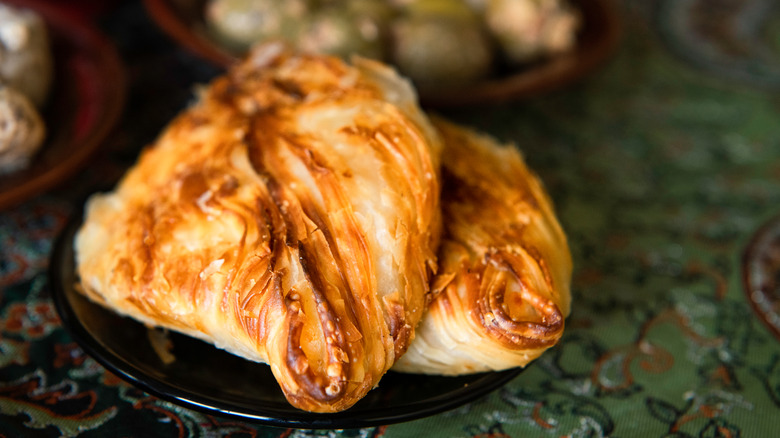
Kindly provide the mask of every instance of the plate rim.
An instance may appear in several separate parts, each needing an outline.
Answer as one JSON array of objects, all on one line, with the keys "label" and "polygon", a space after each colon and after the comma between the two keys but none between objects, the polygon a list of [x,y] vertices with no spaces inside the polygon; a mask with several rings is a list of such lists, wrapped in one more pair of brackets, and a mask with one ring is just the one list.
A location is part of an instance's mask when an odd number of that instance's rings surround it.
[{"label": "plate rim", "polygon": [[769,319],[766,311],[760,307],[758,300],[753,295],[758,289],[764,290],[754,283],[751,273],[751,266],[761,255],[761,246],[766,243],[767,239],[776,236],[780,236],[780,214],[775,213],[774,215],[760,223],[753,231],[744,247],[740,256],[741,284],[744,296],[754,314],[771,333],[778,340],[780,340],[780,327],[772,323]]},{"label": "plate rim", "polygon": [[[104,77],[111,78],[111,83],[103,87],[104,95],[100,107],[100,112],[96,124],[77,145],[72,141],[72,152],[54,165],[47,167],[25,179],[18,185],[0,191],[0,210],[4,210],[15,206],[22,202],[45,192],[73,175],[88,162],[89,158],[96,152],[116,126],[123,111],[126,97],[126,80],[124,67],[116,47],[105,35],[90,23],[75,16],[59,5],[39,0],[7,0],[8,5],[34,10],[40,14],[49,29],[49,33],[68,34],[71,40],[79,39],[80,45],[93,47],[95,53],[100,53],[99,62],[94,64]],[[22,170],[0,176],[0,180],[7,178],[13,178],[26,170]],[[46,148],[49,140],[45,140],[41,148]],[[53,32],[52,29],[67,30],[66,32]],[[52,88],[58,84],[56,76]]]},{"label": "plate rim", "polygon": [[64,328],[84,351],[109,371],[128,383],[168,402],[209,415],[215,415],[269,426],[305,429],[346,429],[382,426],[415,420],[452,410],[481,398],[505,385],[520,374],[526,368],[517,368],[487,373],[482,373],[487,382],[475,387],[473,382],[424,400],[414,402],[403,412],[379,408],[365,412],[348,409],[337,413],[316,413],[304,411],[290,406],[290,410],[279,411],[275,408],[249,411],[196,394],[163,381],[153,376],[146,375],[122,356],[118,355],[90,334],[76,314],[67,296],[62,275],[64,261],[74,259],[72,242],[83,216],[83,210],[78,209],[70,217],[54,242],[48,269],[48,278],[55,307]]}]

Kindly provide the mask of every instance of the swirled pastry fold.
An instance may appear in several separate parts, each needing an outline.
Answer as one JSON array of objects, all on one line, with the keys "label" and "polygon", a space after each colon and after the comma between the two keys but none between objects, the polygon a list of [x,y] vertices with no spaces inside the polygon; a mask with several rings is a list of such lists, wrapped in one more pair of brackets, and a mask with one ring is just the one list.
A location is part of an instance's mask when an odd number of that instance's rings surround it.
[{"label": "swirled pastry fold", "polygon": [[395,364],[394,371],[437,374],[462,374],[524,366],[558,341],[564,328],[564,317],[569,314],[572,261],[565,236],[555,216],[552,204],[538,178],[528,169],[516,147],[499,145],[495,140],[439,119],[433,119],[445,145],[442,161],[443,188],[442,201],[444,232],[439,254],[439,270],[432,285],[436,296],[418,328],[416,337],[406,354]]},{"label": "swirled pastry fold", "polygon": [[408,346],[424,308],[439,236],[438,135],[418,108],[413,89],[390,70],[372,61],[357,60],[351,66],[335,58],[292,54],[278,45],[266,45],[202,91],[198,102],[175,119],[111,193],[93,196],[87,206],[85,221],[75,240],[78,272],[87,295],[111,309],[144,322],[190,334],[243,357],[268,363],[290,403],[302,409],[327,413],[346,409],[368,392]]}]

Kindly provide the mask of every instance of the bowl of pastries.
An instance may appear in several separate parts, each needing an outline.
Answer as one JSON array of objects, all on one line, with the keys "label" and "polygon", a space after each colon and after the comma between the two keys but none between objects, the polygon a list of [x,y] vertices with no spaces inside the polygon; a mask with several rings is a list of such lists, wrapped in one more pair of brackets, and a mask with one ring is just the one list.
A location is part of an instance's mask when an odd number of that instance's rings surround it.
[{"label": "bowl of pastries", "polygon": [[123,74],[119,58],[111,44],[96,30],[89,25],[70,17],[56,6],[47,2],[31,0],[6,0],[0,3],[0,144],[0,208],[6,208],[51,188],[71,175],[87,162],[118,119],[124,96]]},{"label": "bowl of pastries", "polygon": [[303,0],[280,2],[269,0],[145,0],[146,7],[162,28],[184,46],[216,64],[227,66],[235,62],[254,44],[271,40],[281,40],[301,51],[334,55],[344,58],[357,55],[385,62],[413,81],[425,106],[447,107],[507,101],[537,95],[569,84],[591,72],[607,59],[619,41],[620,29],[618,15],[610,0]]}]

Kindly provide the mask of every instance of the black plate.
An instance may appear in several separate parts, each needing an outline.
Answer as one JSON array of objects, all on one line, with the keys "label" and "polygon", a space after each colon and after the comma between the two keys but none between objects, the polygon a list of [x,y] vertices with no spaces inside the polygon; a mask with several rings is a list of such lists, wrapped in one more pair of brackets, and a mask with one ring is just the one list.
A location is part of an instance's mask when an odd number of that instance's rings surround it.
[{"label": "black plate", "polygon": [[332,414],[320,414],[305,412],[293,407],[287,402],[267,365],[247,361],[196,339],[174,333],[170,335],[176,361],[165,366],[150,345],[146,326],[131,319],[120,316],[88,300],[75,290],[76,278],[73,253],[73,237],[81,221],[81,214],[76,214],[59,237],[54,249],[50,266],[50,281],[55,304],[64,325],[79,344],[102,365],[127,381],[160,398],[203,412],[283,427],[341,429],[383,425],[421,418],[452,409],[474,400],[500,387],[520,373],[521,369],[454,377],[416,375],[391,372],[384,376],[379,385],[353,407],[343,412]]}]

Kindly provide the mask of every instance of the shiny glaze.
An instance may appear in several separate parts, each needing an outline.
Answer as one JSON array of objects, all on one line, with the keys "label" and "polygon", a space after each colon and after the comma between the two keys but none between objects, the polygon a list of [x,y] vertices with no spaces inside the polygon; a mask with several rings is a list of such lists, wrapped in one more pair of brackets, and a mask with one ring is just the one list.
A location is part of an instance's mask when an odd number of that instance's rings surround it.
[{"label": "shiny glaze", "polygon": [[[439,233],[437,136],[415,105],[410,89],[389,71],[369,61],[354,68],[334,58],[296,56],[267,45],[203,91],[199,102],[176,118],[155,144],[148,148],[114,193],[90,200],[86,221],[77,238],[79,270],[84,285],[114,309],[151,324],[172,328],[206,340],[239,355],[269,364],[290,403],[309,411],[330,412],[346,409],[368,392],[407,348],[425,305]],[[387,97],[388,91],[400,97],[396,103]]]}]

